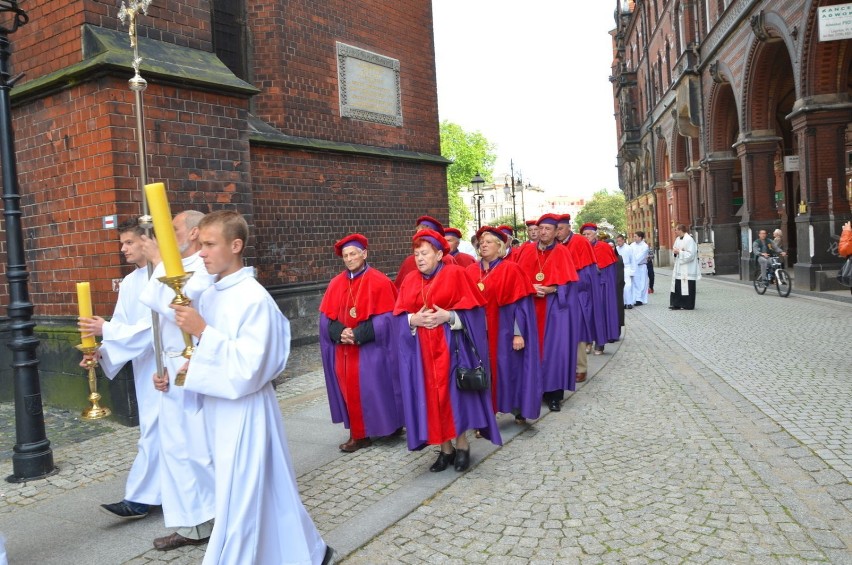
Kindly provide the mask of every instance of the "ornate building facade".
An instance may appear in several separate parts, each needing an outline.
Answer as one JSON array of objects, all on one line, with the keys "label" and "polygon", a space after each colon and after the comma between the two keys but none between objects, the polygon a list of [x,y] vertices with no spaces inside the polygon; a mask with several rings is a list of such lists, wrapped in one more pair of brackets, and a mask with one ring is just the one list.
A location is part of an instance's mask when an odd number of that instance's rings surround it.
[{"label": "ornate building facade", "polygon": [[669,261],[674,224],[687,223],[698,241],[713,244],[716,273],[737,273],[748,279],[751,271],[750,247],[760,229],[782,228],[798,288],[829,289],[832,273],[840,263],[836,248],[841,225],[849,216],[852,197],[852,75],[852,40],[821,37],[820,19],[851,11],[848,4],[824,0],[619,0],[616,4],[612,77],[618,136],[619,183],[628,201],[628,226],[646,231],[663,265]]},{"label": "ornate building facade", "polygon": [[[318,302],[327,283],[342,267],[331,246],[346,233],[360,232],[370,238],[371,263],[392,274],[410,249],[407,239],[417,217],[425,213],[447,220],[446,166],[440,148],[431,1],[331,0],[326,2],[253,0],[156,0],[135,19],[142,76],[148,83],[144,96],[149,181],[166,183],[172,211],[234,209],[244,214],[252,228],[246,259],[290,319],[295,340],[316,339]],[[30,20],[10,36],[12,75],[22,74],[11,93],[30,292],[38,327],[44,396],[47,403],[68,405],[69,393],[60,390],[65,379],[83,387],[76,359],[75,281],[91,281],[95,314],[108,316],[115,306],[117,282],[130,271],[121,258],[114,224],[141,215],[140,169],[133,93],[128,87],[133,59],[126,23],[120,22],[118,0],[29,0],[21,3]],[[9,398],[11,378],[4,352],[0,352],[0,398]],[[9,302],[7,285],[0,285],[0,304]],[[0,245],[0,271],[6,263],[5,249]],[[123,393],[112,391],[112,407]],[[0,339],[7,328],[0,318]]]}]

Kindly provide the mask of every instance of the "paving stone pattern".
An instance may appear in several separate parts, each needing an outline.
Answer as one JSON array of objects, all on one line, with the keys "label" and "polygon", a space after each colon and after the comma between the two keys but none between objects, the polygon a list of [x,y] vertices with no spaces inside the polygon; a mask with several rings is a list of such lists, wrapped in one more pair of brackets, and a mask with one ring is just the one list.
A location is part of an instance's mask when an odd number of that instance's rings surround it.
[{"label": "paving stone pattern", "polygon": [[[408,516],[393,518],[379,534],[340,558],[344,564],[427,563],[852,563],[852,454],[848,349],[852,332],[852,304],[799,297],[756,296],[751,287],[707,278],[699,282],[697,311],[668,311],[667,279],[658,272],[658,291],[651,303],[627,312],[626,338],[616,347],[607,347],[605,367],[567,399],[561,413],[548,413],[462,475],[446,470],[455,480],[437,487]],[[332,458],[298,477],[304,503],[322,532],[334,532],[435,478],[424,472],[434,458],[434,451],[407,452],[404,437],[382,439],[354,454]],[[67,441],[53,442],[60,473],[43,481],[0,487],[0,514],[100,481],[123,479],[133,459],[137,429],[105,425],[94,432],[74,430],[81,422],[52,423],[66,429]],[[285,417],[326,401],[317,347],[298,348],[276,391]],[[204,546],[163,553],[152,549],[126,562],[134,565],[201,563]],[[0,472],[9,473],[10,461],[0,461]]]}]

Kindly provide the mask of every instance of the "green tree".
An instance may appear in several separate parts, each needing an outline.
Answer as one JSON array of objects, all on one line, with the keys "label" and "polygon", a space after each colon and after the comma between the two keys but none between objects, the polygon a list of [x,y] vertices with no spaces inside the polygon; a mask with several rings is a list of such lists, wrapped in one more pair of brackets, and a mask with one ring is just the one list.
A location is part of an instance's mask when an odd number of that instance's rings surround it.
[{"label": "green tree", "polygon": [[447,168],[447,183],[449,206],[449,225],[464,231],[471,216],[463,197],[460,193],[462,188],[470,187],[470,180],[478,173],[488,182],[492,181],[493,167],[496,160],[495,146],[480,132],[467,132],[460,126],[445,120],[440,126],[441,155],[454,162]]},{"label": "green tree", "polygon": [[581,210],[574,219],[574,224],[578,229],[585,223],[598,223],[604,220],[613,225],[616,233],[625,233],[627,228],[626,213],[626,202],[623,192],[619,190],[612,193],[608,192],[605,188],[593,194],[592,198]]}]

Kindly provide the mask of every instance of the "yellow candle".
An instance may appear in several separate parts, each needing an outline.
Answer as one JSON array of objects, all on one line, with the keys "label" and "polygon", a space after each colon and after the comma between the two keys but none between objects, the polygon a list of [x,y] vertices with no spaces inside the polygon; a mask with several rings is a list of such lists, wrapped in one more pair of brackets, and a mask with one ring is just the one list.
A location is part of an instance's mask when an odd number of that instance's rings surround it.
[{"label": "yellow candle", "polygon": [[[78,302],[79,316],[82,318],[91,318],[93,314],[90,287],[90,282],[80,282],[76,284]],[[87,337],[82,337],[82,345],[85,347],[93,347],[97,344],[94,336],[89,336]]]},{"label": "yellow candle", "polygon": [[181,276],[185,274],[183,267],[181,255],[179,250],[173,225],[168,201],[166,197],[165,187],[163,183],[145,184],[145,192],[153,222],[155,233],[158,243],[161,258],[164,264],[167,277]]}]

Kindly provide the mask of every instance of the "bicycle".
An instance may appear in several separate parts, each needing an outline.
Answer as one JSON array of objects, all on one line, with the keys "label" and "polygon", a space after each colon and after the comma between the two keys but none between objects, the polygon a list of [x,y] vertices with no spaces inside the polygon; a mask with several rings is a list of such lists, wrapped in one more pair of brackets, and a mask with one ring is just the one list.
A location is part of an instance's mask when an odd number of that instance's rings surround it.
[{"label": "bicycle", "polygon": [[774,284],[780,297],[788,297],[791,292],[792,285],[790,277],[784,268],[781,259],[777,256],[769,256],[765,277],[761,277],[758,269],[753,284],[756,292],[761,295],[765,294],[769,286]]}]

